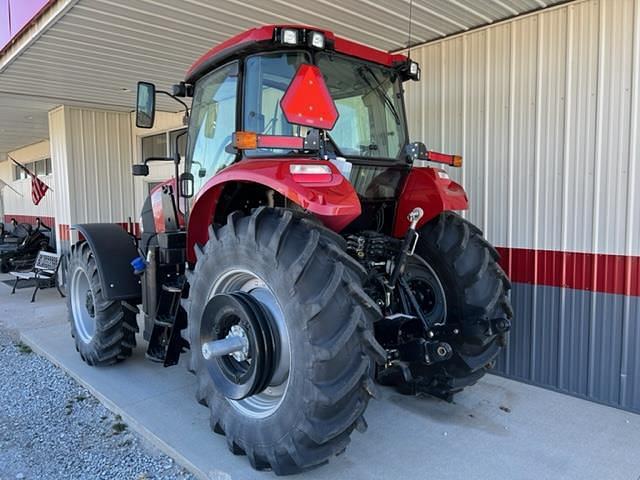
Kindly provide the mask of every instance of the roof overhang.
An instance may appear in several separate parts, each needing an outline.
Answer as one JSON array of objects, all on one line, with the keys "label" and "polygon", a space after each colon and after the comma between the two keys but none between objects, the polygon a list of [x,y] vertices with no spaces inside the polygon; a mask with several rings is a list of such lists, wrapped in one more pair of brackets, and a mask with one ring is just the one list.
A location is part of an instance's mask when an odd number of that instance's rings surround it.
[{"label": "roof overhang", "polygon": [[[138,80],[152,81],[164,90],[181,80],[194,59],[242,31],[265,24],[311,24],[335,33],[342,38],[386,52],[393,52],[407,47],[409,8],[409,1],[346,0],[336,3],[329,0],[275,0],[271,2],[260,0],[227,0],[221,4],[196,0],[187,0],[178,3],[149,0],[130,0],[123,2],[108,0],[57,0],[7,49],[0,59],[0,159],[8,151],[47,137],[47,112],[59,104],[70,104],[117,110],[132,110],[135,100],[135,87]],[[430,42],[566,1],[559,0],[462,0],[437,2],[413,0],[411,44]],[[169,100],[159,99],[158,108],[176,112],[176,105]]]}]

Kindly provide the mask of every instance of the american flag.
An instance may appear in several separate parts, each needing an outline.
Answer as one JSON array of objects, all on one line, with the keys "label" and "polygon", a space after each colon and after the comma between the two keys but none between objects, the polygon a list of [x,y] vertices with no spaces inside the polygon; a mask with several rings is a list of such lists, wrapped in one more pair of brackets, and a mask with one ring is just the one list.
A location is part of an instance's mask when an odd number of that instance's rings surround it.
[{"label": "american flag", "polygon": [[31,173],[32,196],[32,200],[34,205],[38,205],[48,190],[50,188],[35,175]]},{"label": "american flag", "polygon": [[11,157],[9,157],[15,165],[22,169],[25,173],[31,177],[32,195],[32,200],[34,205],[38,205],[47,192],[50,188],[42,181],[36,175],[23,165]]}]

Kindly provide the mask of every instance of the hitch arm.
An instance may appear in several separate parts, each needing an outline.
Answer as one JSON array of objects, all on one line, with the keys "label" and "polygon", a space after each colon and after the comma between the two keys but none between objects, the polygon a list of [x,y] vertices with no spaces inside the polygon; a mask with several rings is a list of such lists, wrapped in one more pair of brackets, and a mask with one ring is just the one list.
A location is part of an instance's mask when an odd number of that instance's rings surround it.
[{"label": "hitch arm", "polygon": [[424,214],[424,212],[421,208],[417,207],[411,211],[407,217],[410,223],[409,227],[405,235],[401,249],[394,264],[389,283],[389,288],[393,290],[405,268],[408,257],[413,255],[419,236],[419,235],[416,231],[417,224]]}]

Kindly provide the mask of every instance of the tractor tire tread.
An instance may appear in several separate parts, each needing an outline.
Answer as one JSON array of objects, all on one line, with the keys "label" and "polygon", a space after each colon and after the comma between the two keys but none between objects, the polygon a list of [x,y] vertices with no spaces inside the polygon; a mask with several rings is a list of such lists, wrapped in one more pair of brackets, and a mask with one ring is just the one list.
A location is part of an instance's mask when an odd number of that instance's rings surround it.
[{"label": "tractor tire tread", "polygon": [[72,312],[72,292],[68,291],[67,300],[68,318],[71,325],[71,334],[75,341],[76,348],[85,362],[92,366],[112,365],[130,357],[136,345],[135,335],[138,330],[136,316],[138,312],[137,308],[119,301],[107,300],[103,297],[97,265],[90,247],[86,240],[72,245],[69,266],[69,272],[73,272],[77,268],[82,268],[89,282],[94,301],[95,315],[95,330],[90,342],[85,344],[77,333]]},{"label": "tractor tire tread", "polygon": [[[372,342],[377,343],[372,335],[373,323],[380,315],[380,310],[361,288],[362,270],[341,249],[343,244],[336,242],[336,234],[301,213],[285,209],[262,207],[253,211],[250,216],[232,215],[227,224],[219,228],[210,242],[216,242],[219,247],[208,246],[196,264],[190,289],[189,302],[184,304],[191,320],[202,314],[214,268],[214,251],[220,251],[219,245],[248,245],[252,250],[273,258],[276,268],[286,270],[291,298],[304,312],[300,327],[310,347],[304,349],[309,372],[301,393],[296,401],[299,412],[290,412],[288,417],[296,417],[295,423],[287,427],[287,433],[277,442],[254,442],[237,424],[238,420],[229,414],[230,408],[216,408],[226,401],[215,389],[197,350],[199,321],[190,321],[188,337],[193,346],[190,365],[198,377],[196,399],[209,406],[211,427],[214,432],[226,436],[229,449],[233,454],[246,454],[252,466],[259,470],[272,470],[279,475],[298,473],[323,464],[332,456],[343,452],[348,444],[351,432],[362,423],[362,417],[370,396],[371,363],[368,353]],[[334,305],[340,305],[340,315],[335,315]]]}]

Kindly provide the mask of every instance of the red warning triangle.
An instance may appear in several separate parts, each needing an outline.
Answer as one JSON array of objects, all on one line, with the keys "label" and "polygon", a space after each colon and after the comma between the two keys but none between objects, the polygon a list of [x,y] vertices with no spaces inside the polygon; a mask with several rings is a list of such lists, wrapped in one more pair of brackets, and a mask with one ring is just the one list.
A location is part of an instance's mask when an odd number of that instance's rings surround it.
[{"label": "red warning triangle", "polygon": [[308,64],[301,64],[280,102],[281,107],[286,119],[290,123],[314,128],[331,130],[338,119],[338,111],[327,87],[320,69],[316,66]]}]

